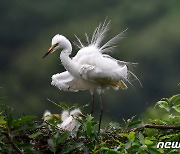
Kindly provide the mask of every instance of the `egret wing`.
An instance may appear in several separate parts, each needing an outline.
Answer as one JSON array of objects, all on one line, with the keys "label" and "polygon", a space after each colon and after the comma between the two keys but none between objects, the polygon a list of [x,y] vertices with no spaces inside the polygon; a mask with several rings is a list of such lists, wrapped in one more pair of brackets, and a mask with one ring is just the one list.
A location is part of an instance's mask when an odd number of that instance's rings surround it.
[{"label": "egret wing", "polygon": [[52,76],[52,80],[51,84],[55,86],[61,90],[66,91],[76,92],[80,90],[85,90],[89,88],[90,89],[92,88],[92,84],[89,83],[79,78],[74,78],[68,71],[64,71],[66,72],[59,73]]},{"label": "egret wing", "polygon": [[126,80],[127,78],[127,66],[125,65],[122,67],[120,67],[117,69],[112,70],[114,69],[109,70],[111,69],[101,69],[95,66],[85,64],[84,66],[83,64],[79,72],[81,77],[86,80],[92,81],[93,82],[97,82],[101,84],[106,84],[114,82],[117,82],[121,80]]},{"label": "egret wing", "polygon": [[74,82],[75,79],[74,78],[68,71],[64,71],[66,72],[59,73],[52,76],[52,80],[51,85],[53,85],[60,89],[60,90],[67,91],[71,91],[75,92],[78,91],[78,90],[70,88],[70,87]]}]

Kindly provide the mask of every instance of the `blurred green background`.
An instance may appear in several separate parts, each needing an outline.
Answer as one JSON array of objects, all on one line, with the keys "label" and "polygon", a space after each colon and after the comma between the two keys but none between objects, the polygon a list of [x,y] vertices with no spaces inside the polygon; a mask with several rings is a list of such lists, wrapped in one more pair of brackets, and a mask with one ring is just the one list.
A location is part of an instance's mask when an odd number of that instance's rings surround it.
[{"label": "blurred green background", "polygon": [[[41,117],[46,108],[54,113],[60,110],[46,99],[48,98],[56,102],[66,102],[70,104],[78,103],[82,105],[89,103],[91,99],[89,91],[84,91],[76,93],[69,93],[61,91],[51,85],[51,75],[64,71],[64,67],[61,65],[58,52],[51,55],[44,59],[42,57],[49,47],[53,36],[58,33],[66,36],[72,42],[76,40],[74,34],[75,34],[85,41],[84,33],[86,32],[91,36],[95,28],[99,23],[104,21],[107,16],[111,21],[111,28],[106,39],[109,39],[127,28],[126,38],[120,41],[116,52],[111,54],[114,57],[121,60],[140,63],[133,71],[142,82],[143,88],[141,88],[137,81],[133,81],[134,89],[130,86],[127,91],[119,91],[115,92],[112,90],[107,91],[103,97],[105,114],[107,118],[110,114],[114,120],[121,121],[122,117],[128,118],[134,115],[139,115],[144,112],[158,100],[163,97],[168,97],[179,92],[180,88],[178,85],[180,77],[179,69],[180,67],[180,1],[176,0],[172,1],[164,0],[98,0],[55,0],[51,1],[47,0],[32,1],[20,0],[0,0],[0,17],[1,21],[0,28],[0,86],[1,96],[8,96],[6,103],[14,107],[14,112],[15,116],[19,116],[23,114],[34,114]],[[96,114],[99,110],[99,98],[96,94]],[[79,50],[73,45],[73,56]],[[85,110],[90,113],[90,107]]]}]

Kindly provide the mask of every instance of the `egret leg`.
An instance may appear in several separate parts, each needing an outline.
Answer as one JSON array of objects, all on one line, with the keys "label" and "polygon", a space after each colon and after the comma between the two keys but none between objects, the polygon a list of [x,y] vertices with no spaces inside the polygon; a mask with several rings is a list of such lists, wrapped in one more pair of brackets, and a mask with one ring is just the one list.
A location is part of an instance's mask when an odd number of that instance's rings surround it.
[{"label": "egret leg", "polygon": [[94,98],[95,96],[93,92],[92,96],[91,105],[91,116],[93,114],[94,110]]},{"label": "egret leg", "polygon": [[99,125],[98,132],[100,132],[101,123],[102,119],[103,112],[102,99],[102,94],[100,94],[100,112]]}]

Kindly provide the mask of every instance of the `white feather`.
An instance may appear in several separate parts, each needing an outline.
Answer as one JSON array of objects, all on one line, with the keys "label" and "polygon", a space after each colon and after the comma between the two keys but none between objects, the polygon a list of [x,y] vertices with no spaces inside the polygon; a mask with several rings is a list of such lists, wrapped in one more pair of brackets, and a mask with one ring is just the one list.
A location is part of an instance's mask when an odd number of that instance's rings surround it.
[{"label": "white feather", "polygon": [[66,120],[64,119],[67,119],[69,115],[69,111],[66,110],[62,112],[61,116],[61,120],[64,121]]},{"label": "white feather", "polygon": [[51,119],[52,117],[52,115],[50,111],[46,110],[43,115],[44,121],[47,121]]},{"label": "white feather", "polygon": [[100,50],[103,54],[104,53],[112,52],[114,50],[108,50],[110,49],[114,48],[113,49],[117,46],[114,46],[118,41],[124,37],[124,32],[128,29],[125,30],[117,35],[111,39],[100,48]]},{"label": "white feather", "polygon": [[91,44],[92,45],[96,45],[94,46],[99,47],[105,36],[107,31],[109,30],[109,26],[110,20],[107,24],[106,22],[106,20],[101,26],[101,22],[99,25],[95,30],[92,37]]},{"label": "white feather", "polygon": [[79,108],[72,110],[70,113],[71,116],[77,116],[78,117],[81,113],[82,115],[82,113]]},{"label": "white feather", "polygon": [[75,109],[71,111],[69,115],[69,111],[63,111],[62,115],[61,115],[63,123],[62,121],[62,123],[57,125],[57,127],[58,127],[64,130],[68,131],[73,132],[78,130],[79,126],[78,121],[77,123],[76,118],[78,118],[81,113],[80,109]]},{"label": "white feather", "polygon": [[[106,34],[109,29],[109,23],[111,22],[106,23],[106,20],[104,23],[99,25],[95,30],[92,36],[92,39],[90,44],[86,46],[83,45],[79,38],[77,38],[80,48],[78,52],[75,57],[71,58],[68,56],[71,54],[72,50],[71,44],[68,39],[61,35],[56,35],[52,40],[52,44],[58,44],[56,50],[62,47],[62,51],[60,57],[62,63],[67,71],[52,76],[52,82],[51,84],[57,87],[61,90],[66,91],[71,91],[76,92],[80,90],[89,90],[92,92],[95,90],[99,91],[100,88],[103,92],[103,89],[111,87],[117,89],[118,89],[115,85],[122,81],[127,82],[131,84],[127,75],[132,74],[137,80],[137,77],[131,73],[129,73],[128,66],[127,68],[128,63],[123,61],[117,60],[108,55],[103,53],[112,52],[115,47],[118,40],[122,38],[123,35],[126,30],[120,33],[103,45],[100,45],[102,42]],[[89,42],[89,38],[86,34],[87,42]]]}]

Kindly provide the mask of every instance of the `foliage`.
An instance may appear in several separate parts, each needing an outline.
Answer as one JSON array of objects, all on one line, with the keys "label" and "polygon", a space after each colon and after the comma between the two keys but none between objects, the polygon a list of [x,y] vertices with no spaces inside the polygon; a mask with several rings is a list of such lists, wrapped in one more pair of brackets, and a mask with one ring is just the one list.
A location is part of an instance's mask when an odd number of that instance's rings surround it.
[{"label": "foliage", "polygon": [[[180,118],[177,116],[179,113],[180,95],[175,95],[170,98],[165,98],[157,102],[154,111],[156,108],[160,108],[168,113],[169,117],[166,119],[151,119],[149,124],[144,124],[143,120],[135,120],[135,116],[130,119],[124,121],[124,126],[121,126],[119,123],[111,121],[106,127],[99,132],[97,130],[97,123],[92,115],[86,115],[84,119],[76,118],[80,126],[77,132],[70,132],[62,130],[56,126],[62,121],[56,116],[52,116],[51,120],[45,121],[36,121],[34,116],[24,116],[18,119],[14,119],[12,115],[12,108],[8,106],[1,104],[0,113],[0,153],[69,153],[103,153],[107,154],[136,153],[141,154],[148,153],[152,154],[171,153],[176,153],[180,152],[180,149],[166,149],[156,148],[158,141],[170,141],[179,142],[180,136]],[[54,102],[52,103],[63,109],[70,109],[65,103],[58,104]],[[171,130],[170,127],[174,127]],[[74,108],[78,106],[75,105]]]}]

